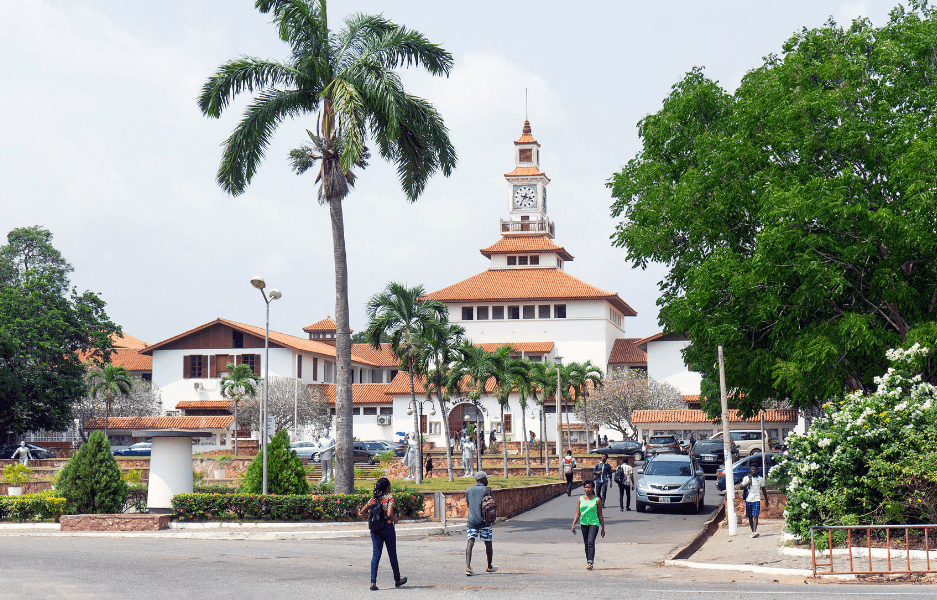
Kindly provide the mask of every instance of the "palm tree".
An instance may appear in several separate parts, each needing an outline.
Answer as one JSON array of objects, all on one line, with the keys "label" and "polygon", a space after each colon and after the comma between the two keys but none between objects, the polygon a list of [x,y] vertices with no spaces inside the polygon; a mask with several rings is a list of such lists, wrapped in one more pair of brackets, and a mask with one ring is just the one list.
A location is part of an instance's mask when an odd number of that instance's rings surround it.
[{"label": "palm tree", "polygon": [[587,402],[590,388],[597,387],[602,385],[602,372],[600,368],[592,364],[590,359],[581,364],[575,363],[576,367],[573,373],[571,383],[577,397],[582,399],[583,407],[583,411],[586,430],[586,452],[590,453],[590,434]]},{"label": "palm tree", "polygon": [[515,377],[514,386],[518,396],[518,403],[521,408],[523,440],[523,444],[526,449],[525,455],[526,473],[527,477],[531,476],[530,455],[530,445],[527,441],[526,412],[529,405],[528,400],[531,396],[531,390],[534,384],[533,373],[531,368],[533,363],[525,359],[521,359],[518,362],[522,370],[520,375]]},{"label": "palm tree", "polygon": [[373,295],[368,302],[366,310],[370,320],[364,334],[375,349],[380,348],[382,335],[390,335],[390,343],[395,353],[401,361],[401,369],[409,374],[411,396],[414,409],[414,434],[417,439],[417,458],[416,481],[417,485],[422,484],[422,434],[419,416],[421,404],[417,403],[415,395],[414,376],[420,363],[420,339],[429,339],[440,334],[444,321],[448,316],[448,310],[445,305],[437,300],[425,300],[421,299],[425,292],[423,287],[419,285],[411,288],[396,282],[390,282],[382,293]]},{"label": "palm tree", "polygon": [[342,204],[354,182],[353,166],[365,167],[369,153],[365,138],[371,137],[382,157],[395,164],[405,196],[413,203],[421,195],[429,178],[440,169],[447,177],[455,167],[457,157],[440,114],[426,101],[407,93],[395,69],[404,65],[419,65],[433,75],[448,75],[454,63],[451,54],[416,31],[398,26],[381,16],[357,14],[346,18],[340,32],[329,31],[326,0],[256,0],[255,6],[264,14],[272,14],[280,39],[289,44],[292,52],[286,62],[244,57],[226,62],[205,82],[198,100],[202,114],[217,119],[239,92],[258,92],[239,124],[225,142],[217,177],[219,185],[234,196],[243,193],[254,175],[279,123],[287,118],[315,114],[315,134],[307,129],[311,143],[289,153],[294,171],[301,174],[318,164],[318,202],[329,206],[332,233],[336,288],[336,429],[338,465],[335,482],[336,493],[352,493],[354,484],[352,428],[351,363],[346,252]]},{"label": "palm tree", "polygon": [[447,473],[450,482],[454,482],[454,478],[452,462],[452,448],[449,442],[450,438],[450,433],[448,421],[448,404],[450,396],[447,384],[449,377],[450,366],[455,356],[456,348],[462,344],[465,331],[460,325],[450,323],[446,320],[441,327],[428,329],[420,339],[421,353],[421,371],[425,376],[425,386],[428,398],[435,390],[440,407],[446,439]]},{"label": "palm tree", "polygon": [[546,459],[546,474],[550,475],[549,460],[549,447],[546,443],[547,436],[546,429],[546,423],[544,417],[544,406],[547,399],[551,398],[555,398],[556,380],[556,371],[543,361],[537,363],[531,363],[530,368],[531,382],[530,391],[536,404],[540,406],[541,414],[541,443]]},{"label": "palm tree", "polygon": [[[465,341],[462,345],[456,348],[456,359],[451,366],[447,386],[451,393],[460,393],[464,385],[468,385],[468,398],[474,403],[477,412],[479,406],[478,402],[486,388],[487,383],[493,375],[494,367],[491,353],[478,346],[474,346],[470,341]],[[481,447],[476,456],[477,468],[481,471]]]},{"label": "palm tree", "polygon": [[106,406],[104,435],[106,440],[108,436],[108,422],[112,399],[118,395],[128,396],[133,385],[129,371],[125,367],[106,364],[102,370],[92,371],[89,375],[89,382],[92,386],[91,395],[93,396],[100,392],[104,394]]},{"label": "palm tree", "polygon": [[243,397],[254,397],[257,393],[255,382],[260,379],[253,371],[250,365],[245,363],[237,365],[229,362],[226,367],[228,373],[221,378],[220,387],[222,397],[231,397],[234,408],[234,454],[238,455],[238,404]]},{"label": "palm tree", "polygon": [[523,361],[513,359],[510,355],[512,348],[508,345],[503,345],[492,354],[493,371],[492,375],[495,379],[495,396],[499,403],[501,412],[502,434],[502,446],[504,470],[504,477],[508,478],[508,464],[506,438],[506,432],[504,428],[505,411],[510,405],[510,396],[518,385],[525,385],[529,383],[528,369]]}]

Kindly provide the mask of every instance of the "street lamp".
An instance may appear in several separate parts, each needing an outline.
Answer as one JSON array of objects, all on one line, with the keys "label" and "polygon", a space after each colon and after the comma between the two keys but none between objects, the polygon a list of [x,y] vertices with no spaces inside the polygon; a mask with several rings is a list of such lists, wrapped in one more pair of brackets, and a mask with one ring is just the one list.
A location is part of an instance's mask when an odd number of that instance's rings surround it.
[{"label": "street lamp", "polygon": [[250,281],[252,286],[261,291],[266,305],[265,339],[264,376],[264,394],[261,412],[261,439],[263,459],[262,494],[267,495],[268,470],[267,431],[267,417],[269,382],[269,322],[270,302],[283,297],[279,289],[271,289],[269,296],[264,292],[265,282],[261,276],[255,276]]},{"label": "street lamp", "polygon": [[425,400],[414,400],[409,401],[407,415],[413,415],[414,407],[417,409],[417,415],[418,429],[415,433],[417,441],[417,463],[415,472],[416,476],[415,484],[420,485],[422,482],[423,464],[422,459],[422,445],[423,441],[422,434],[422,407],[424,402],[429,402],[431,406],[430,417],[436,414],[433,401],[429,399]]},{"label": "street lamp", "polygon": [[557,428],[557,440],[556,449],[561,465],[563,458],[562,416],[560,411],[561,403],[561,370],[563,357],[559,356],[555,356],[555,363],[557,371],[557,382],[555,398],[556,406]]}]

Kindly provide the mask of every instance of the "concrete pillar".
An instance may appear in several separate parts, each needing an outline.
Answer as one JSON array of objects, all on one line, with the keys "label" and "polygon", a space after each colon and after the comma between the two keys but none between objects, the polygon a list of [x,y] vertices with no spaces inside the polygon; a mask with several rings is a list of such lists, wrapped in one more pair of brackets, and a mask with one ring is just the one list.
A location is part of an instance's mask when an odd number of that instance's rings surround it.
[{"label": "concrete pillar", "polygon": [[192,442],[190,437],[153,437],[150,465],[147,504],[150,512],[156,514],[165,514],[172,511],[171,499],[176,494],[193,492]]}]

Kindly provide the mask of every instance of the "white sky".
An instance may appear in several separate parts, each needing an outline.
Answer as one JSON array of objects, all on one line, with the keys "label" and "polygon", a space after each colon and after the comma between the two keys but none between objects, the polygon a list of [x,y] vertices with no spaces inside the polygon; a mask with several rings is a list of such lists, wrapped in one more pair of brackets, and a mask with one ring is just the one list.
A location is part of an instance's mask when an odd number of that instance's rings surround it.
[{"label": "white sky", "polygon": [[[257,273],[284,295],[271,306],[271,329],[304,337],[302,327],[334,313],[334,275],[328,210],[317,205],[313,173],[299,178],[290,171],[285,155],[307,139],[303,129],[314,129],[314,118],[282,124],[252,185],[238,199],[225,195],[214,181],[223,142],[239,119],[247,97],[217,121],[202,117],[195,101],[202,84],[223,62],[241,55],[286,60],[287,48],[250,0],[131,2],[124,0],[0,0],[0,55],[5,56],[0,111],[0,232],[38,224],[54,232],[54,244],[74,266],[73,285],[101,294],[111,318],[132,335],[152,344],[219,317],[263,326],[265,305],[248,280]],[[658,332],[656,300],[663,267],[634,271],[608,239],[614,229],[606,180],[639,151],[636,122],[659,109],[671,86],[696,65],[729,90],[801,26],[818,27],[831,15],[842,24],[861,14],[881,26],[897,0],[846,3],[801,1],[620,1],[562,2],[377,0],[331,0],[328,11],[333,30],[352,12],[377,13],[419,31],[454,54],[455,67],[449,79],[431,78],[415,71],[402,74],[409,90],[433,103],[444,117],[461,160],[453,177],[436,176],[415,205],[406,202],[392,168],[375,156],[344,205],[352,329],[364,328],[366,300],[393,279],[434,291],[483,271],[489,263],[477,250],[499,240],[498,220],[507,216],[509,188],[502,175],[513,169],[513,144],[523,126],[525,87],[529,94],[528,116],[541,149],[541,167],[551,179],[549,215],[556,225],[556,242],[575,255],[566,272],[620,296],[640,313],[625,322],[628,336],[640,337]]]}]

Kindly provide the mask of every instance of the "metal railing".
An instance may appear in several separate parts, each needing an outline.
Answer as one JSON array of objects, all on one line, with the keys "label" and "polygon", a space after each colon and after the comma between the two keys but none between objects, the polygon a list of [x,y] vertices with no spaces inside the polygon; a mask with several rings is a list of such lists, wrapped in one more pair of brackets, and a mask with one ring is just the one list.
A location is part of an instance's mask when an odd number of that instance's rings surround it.
[{"label": "metal railing", "polygon": [[[811,553],[814,576],[821,575],[890,574],[937,573],[937,524],[929,525],[867,525],[845,526],[811,526]],[[826,531],[827,549],[819,551],[822,559],[824,553],[829,555],[829,563],[817,564],[816,533]],[[846,549],[835,549],[833,543],[833,533],[837,530],[847,531]],[[853,547],[853,530],[865,531],[865,546]],[[911,550],[911,531],[916,532],[915,543],[923,542],[923,550]],[[856,559],[867,557],[868,569],[858,570]],[[904,548],[900,547],[901,537],[891,537],[894,530],[904,530]],[[882,544],[881,533],[884,532],[884,547],[873,547],[873,540]],[[848,570],[836,568],[846,566],[845,561],[848,556]],[[892,548],[893,540],[900,545],[896,548]],[[822,567],[829,567],[828,571],[818,570]],[[893,556],[898,559],[893,567]],[[839,558],[834,563],[834,556]],[[931,562],[932,554],[935,560]],[[876,534],[873,538],[873,530]]]},{"label": "metal railing", "polygon": [[500,228],[502,233],[533,232],[544,232],[549,233],[551,237],[555,237],[555,224],[548,219],[539,219],[518,221],[512,220],[506,220],[500,219]]}]

